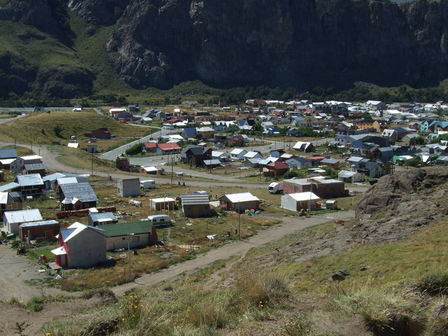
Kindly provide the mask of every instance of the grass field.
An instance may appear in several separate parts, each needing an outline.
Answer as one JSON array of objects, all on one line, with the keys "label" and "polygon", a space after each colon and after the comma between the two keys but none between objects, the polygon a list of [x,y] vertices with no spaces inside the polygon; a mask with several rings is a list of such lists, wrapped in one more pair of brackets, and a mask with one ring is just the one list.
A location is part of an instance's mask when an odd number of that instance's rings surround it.
[{"label": "grass field", "polygon": [[55,141],[57,141],[64,145],[68,143],[71,136],[75,136],[83,145],[88,138],[84,134],[96,129],[104,127],[109,129],[112,135],[118,138],[109,140],[101,140],[97,142],[101,150],[106,150],[111,147],[115,147],[131,140],[152,133],[154,129],[138,127],[123,124],[107,117],[96,114],[93,110],[85,110],[81,112],[64,111],[53,112],[34,113],[6,124],[0,125],[0,140],[21,143],[27,143],[50,144]]}]

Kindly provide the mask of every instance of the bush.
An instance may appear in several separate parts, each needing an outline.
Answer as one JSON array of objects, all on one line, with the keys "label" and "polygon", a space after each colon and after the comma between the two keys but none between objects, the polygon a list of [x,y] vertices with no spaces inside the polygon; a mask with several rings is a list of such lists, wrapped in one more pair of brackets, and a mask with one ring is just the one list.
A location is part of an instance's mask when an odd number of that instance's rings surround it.
[{"label": "bush", "polygon": [[416,286],[419,291],[427,294],[432,296],[443,295],[448,295],[448,273],[441,273],[439,274],[431,274],[426,276],[419,281]]},{"label": "bush", "polygon": [[137,143],[126,150],[125,153],[127,155],[136,155],[141,153],[142,151],[142,144],[138,143]]},{"label": "bush", "polygon": [[27,309],[34,312],[39,312],[43,310],[44,306],[44,299],[39,297],[34,297],[28,301],[26,305]]}]

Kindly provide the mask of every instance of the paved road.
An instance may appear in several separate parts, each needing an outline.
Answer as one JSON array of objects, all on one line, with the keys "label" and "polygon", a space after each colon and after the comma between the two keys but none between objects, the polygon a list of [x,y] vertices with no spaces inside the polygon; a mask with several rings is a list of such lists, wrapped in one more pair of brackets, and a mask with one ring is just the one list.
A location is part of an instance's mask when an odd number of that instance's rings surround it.
[{"label": "paved road", "polygon": [[288,217],[283,217],[283,224],[274,226],[268,229],[261,231],[257,234],[246,240],[234,242],[212,250],[193,259],[172,266],[166,269],[153,273],[144,275],[132,282],[111,288],[116,295],[122,295],[126,292],[137,287],[154,285],[164,281],[170,280],[182,274],[194,271],[205,267],[215,261],[227,259],[234,256],[242,256],[252,248],[261,246],[267,243],[278,240],[287,235],[291,234],[309,227],[325,223],[334,220],[341,220],[354,218],[354,211],[345,211],[341,212],[330,213],[320,216],[314,216],[310,218]]}]

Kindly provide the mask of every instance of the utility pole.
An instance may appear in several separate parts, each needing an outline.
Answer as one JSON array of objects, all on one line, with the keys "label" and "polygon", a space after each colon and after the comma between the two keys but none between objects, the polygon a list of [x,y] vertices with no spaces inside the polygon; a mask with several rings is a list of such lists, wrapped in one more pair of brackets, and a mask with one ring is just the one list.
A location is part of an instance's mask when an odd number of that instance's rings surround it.
[{"label": "utility pole", "polygon": [[94,158],[93,152],[92,150],[91,155],[91,174],[93,177],[94,167],[94,163],[93,156]]},{"label": "utility pole", "polygon": [[239,216],[238,221],[238,228],[239,240],[241,240],[241,215],[240,204],[238,204],[238,212]]},{"label": "utility pole", "polygon": [[174,161],[172,157],[171,166],[171,172],[170,183],[172,186],[173,182],[174,166]]}]

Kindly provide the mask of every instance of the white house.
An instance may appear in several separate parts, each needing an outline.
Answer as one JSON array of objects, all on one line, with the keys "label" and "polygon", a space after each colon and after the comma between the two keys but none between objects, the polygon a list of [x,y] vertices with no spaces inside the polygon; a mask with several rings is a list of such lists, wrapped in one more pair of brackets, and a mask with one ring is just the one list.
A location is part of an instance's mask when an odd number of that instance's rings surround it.
[{"label": "white house", "polygon": [[234,148],[230,153],[231,160],[232,159],[239,160],[243,160],[245,155],[247,152],[246,150],[238,148]]},{"label": "white house", "polygon": [[308,209],[310,210],[315,209],[320,207],[317,202],[320,198],[312,192],[299,192],[301,193],[284,194],[281,198],[281,208],[293,211],[298,211],[302,209],[306,210]]},{"label": "white house", "polygon": [[19,234],[19,228],[22,223],[27,223],[31,222],[42,221],[43,219],[39,210],[37,209],[27,209],[29,210],[9,211],[4,212],[3,217],[3,222],[4,228],[8,233],[12,233]]},{"label": "white house", "polygon": [[264,157],[259,153],[260,152],[251,151],[247,152],[244,156],[245,161],[246,160],[255,159],[261,159]]}]

